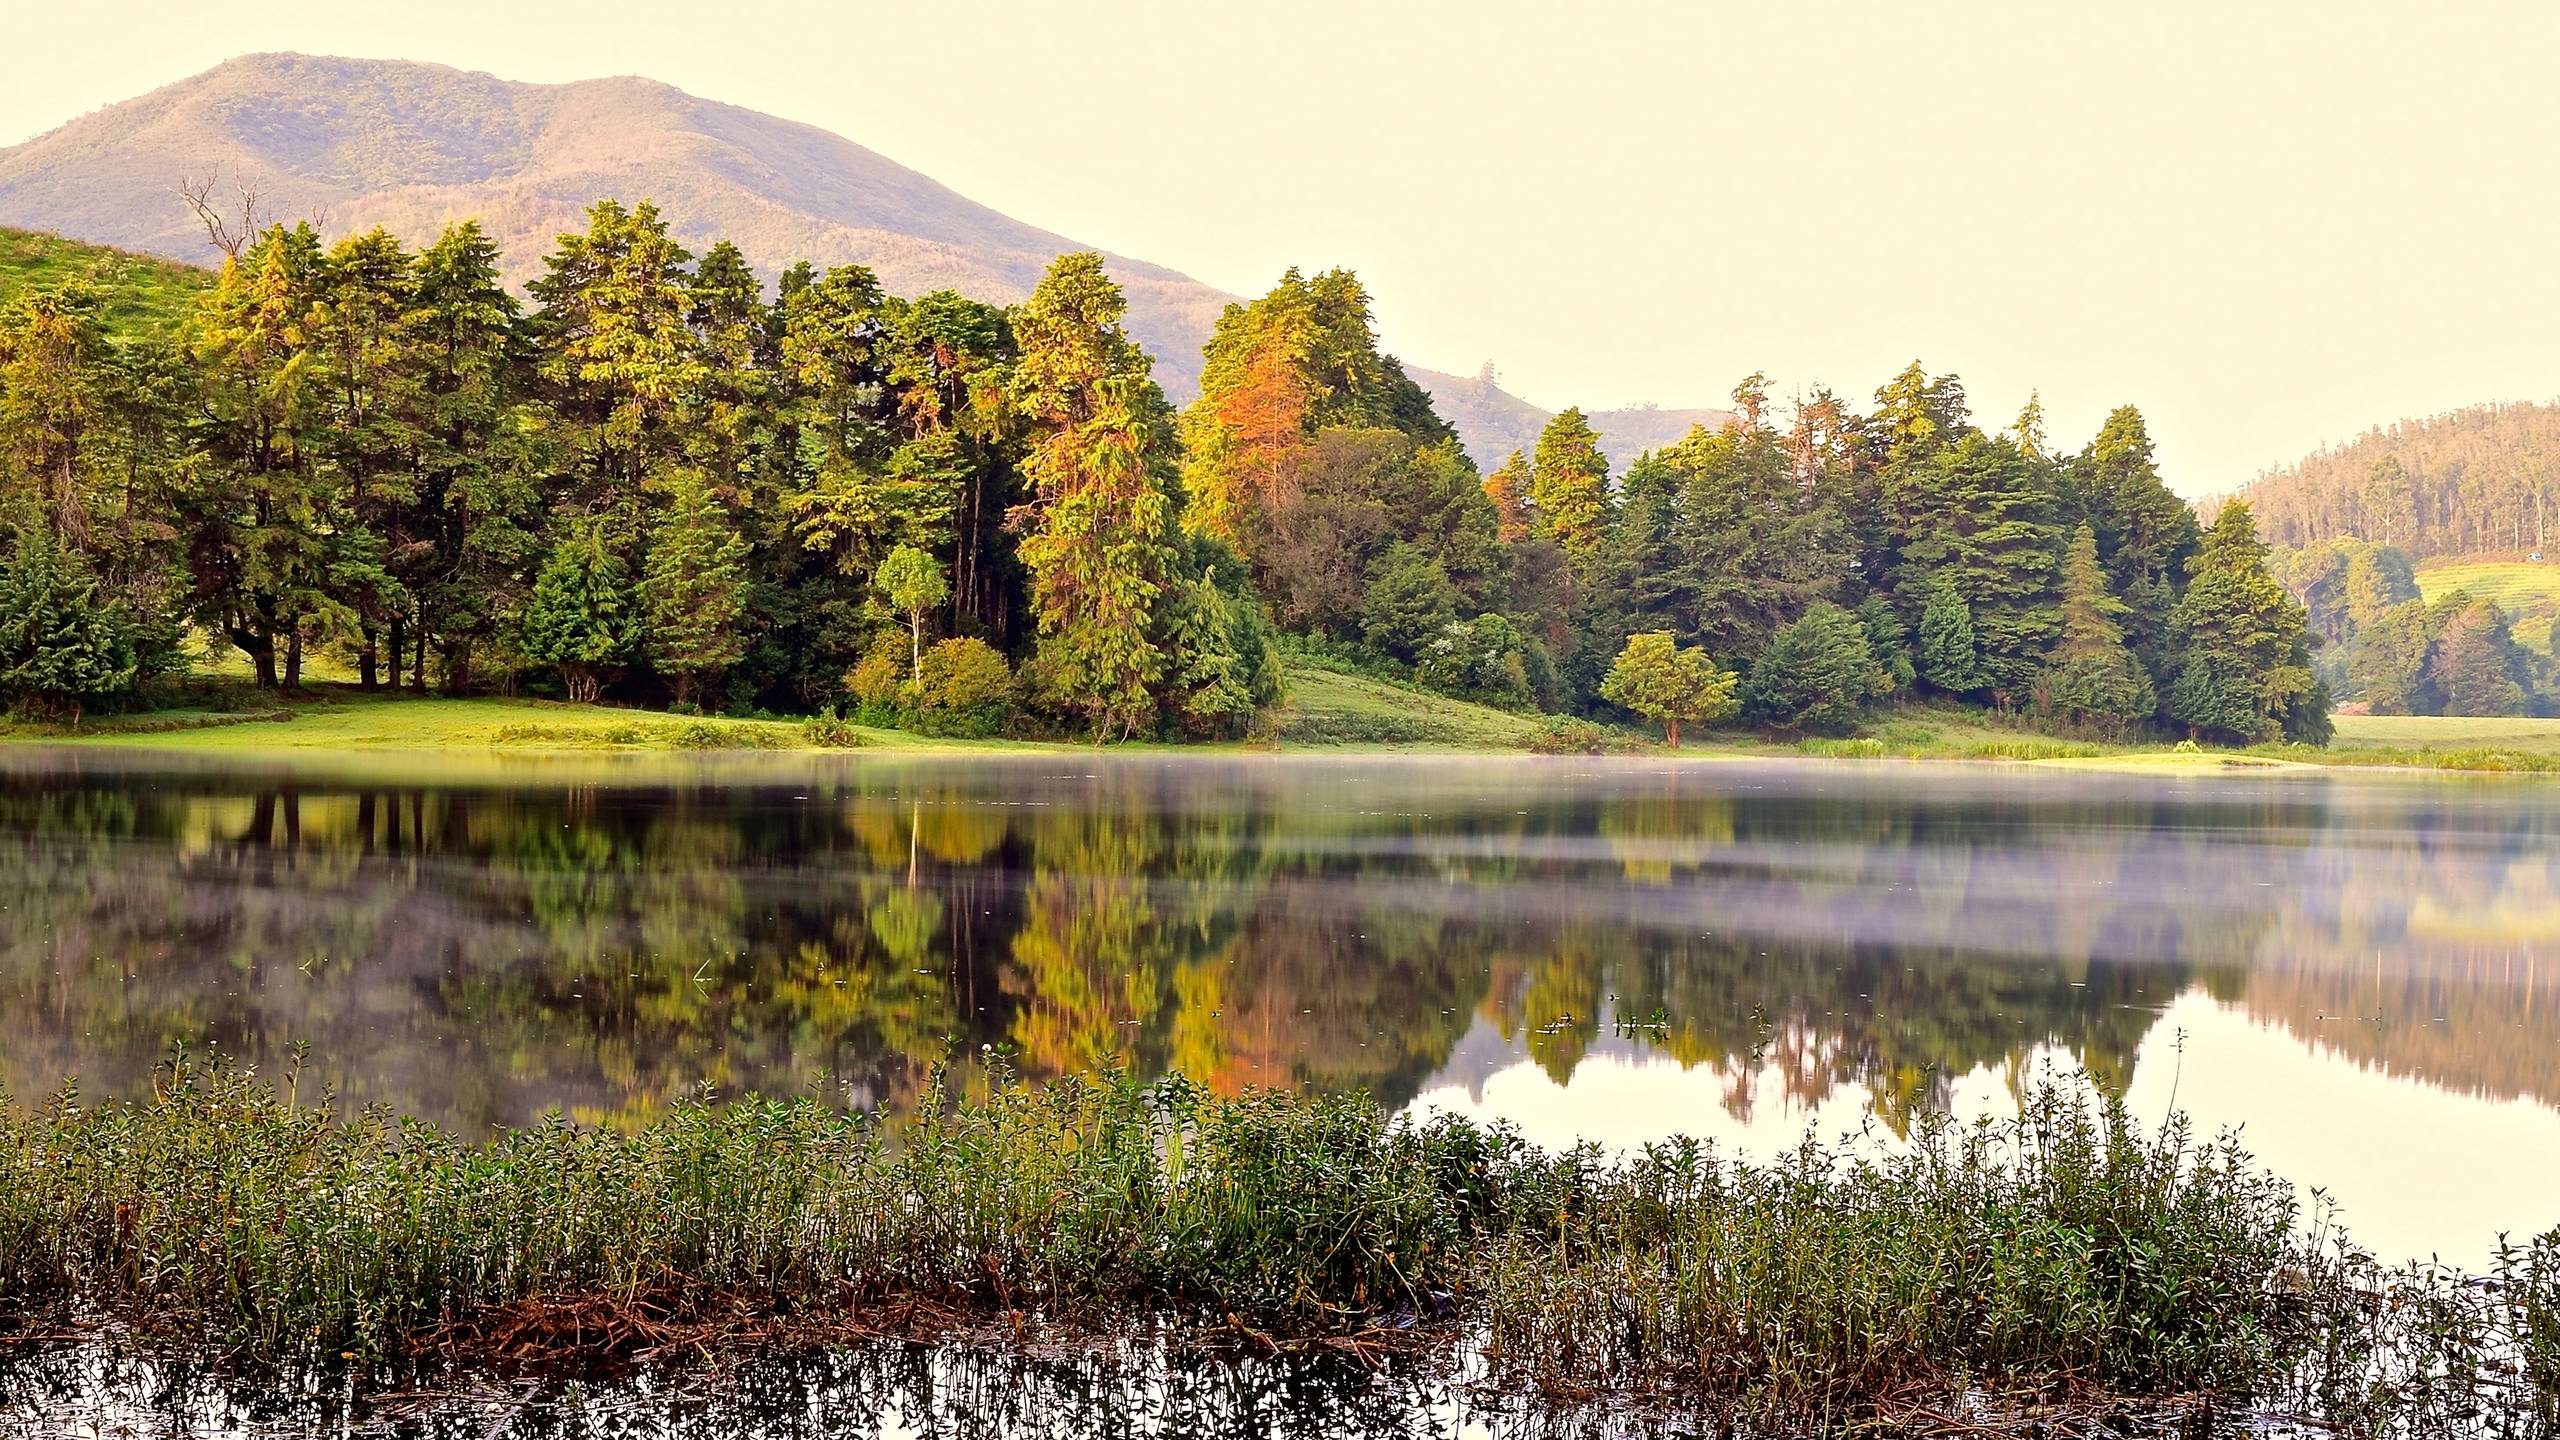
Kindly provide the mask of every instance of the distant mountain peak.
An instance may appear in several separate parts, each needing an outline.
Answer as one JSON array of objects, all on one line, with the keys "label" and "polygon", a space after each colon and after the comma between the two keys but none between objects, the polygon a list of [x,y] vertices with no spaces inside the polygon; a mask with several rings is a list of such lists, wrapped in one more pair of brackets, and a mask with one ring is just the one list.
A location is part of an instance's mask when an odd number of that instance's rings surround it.
[{"label": "distant mountain peak", "polygon": [[[417,243],[456,219],[478,218],[504,250],[510,280],[521,285],[596,198],[654,199],[680,240],[697,250],[727,238],[768,278],[793,261],[869,264],[893,293],[954,289],[997,303],[1022,299],[1056,254],[1091,247],[1000,213],[842,136],[631,75],[538,85],[427,62],[260,51],[86,115],[0,154],[0,222],[202,263],[209,255],[203,232],[176,194],[181,184],[210,176],[257,186],[265,219],[321,218],[333,234],[381,226]],[[1196,393],[1201,348],[1230,295],[1161,265],[1111,255],[1111,270],[1129,296],[1131,330],[1157,359],[1159,378],[1177,402]],[[1436,398],[1481,464],[1533,442],[1548,413],[1488,384],[1407,367]],[[1699,424],[1721,424],[1722,410],[1593,412],[1618,464]]]}]

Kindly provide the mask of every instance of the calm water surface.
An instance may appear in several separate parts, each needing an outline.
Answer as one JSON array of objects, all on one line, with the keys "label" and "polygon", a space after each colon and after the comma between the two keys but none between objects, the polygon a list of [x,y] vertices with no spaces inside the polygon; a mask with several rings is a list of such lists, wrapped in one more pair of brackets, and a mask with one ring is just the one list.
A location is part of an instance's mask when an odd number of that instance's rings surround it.
[{"label": "calm water surface", "polygon": [[2480,1260],[2497,1237],[2560,1224],[2560,791],[2536,782],[2370,777],[2157,778],[1901,765],[1039,756],[913,762],[871,757],[415,762],[287,768],[92,752],[17,751],[0,758],[0,1080],[24,1096],[78,1077],[85,1094],[136,1094],[173,1046],[217,1047],[273,1068],[297,1041],[337,1092],[477,1132],[559,1110],[602,1123],[636,1123],[698,1085],[823,1093],[856,1106],[905,1104],[938,1062],[1002,1055],[1035,1077],[1114,1064],[1234,1086],[1362,1087],[1387,1102],[1512,1121],[1537,1140],[1625,1146],[1683,1130],[1767,1154],[1814,1128],[1889,1137],[1925,1108],[1989,1114],[2048,1069],[2123,1093],[2139,1112],[2237,1126],[2267,1165],[2337,1198],[2354,1233],[2387,1256]]}]

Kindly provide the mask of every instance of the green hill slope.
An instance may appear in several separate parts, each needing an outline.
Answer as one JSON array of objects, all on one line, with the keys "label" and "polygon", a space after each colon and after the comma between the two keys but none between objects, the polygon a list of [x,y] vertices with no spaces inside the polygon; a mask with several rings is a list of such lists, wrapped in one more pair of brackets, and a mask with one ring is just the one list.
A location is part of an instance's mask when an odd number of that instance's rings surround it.
[{"label": "green hill slope", "polygon": [[47,232],[0,227],[0,306],[27,290],[51,288],[67,280],[86,278],[107,295],[104,317],[110,330],[122,338],[173,333],[199,293],[213,282],[211,272],[176,262],[71,240]]},{"label": "green hill slope", "polygon": [[2513,632],[2521,644],[2551,654],[2554,615],[2560,615],[2560,564],[2515,561],[2465,562],[2423,565],[2415,574],[2423,598],[2431,604],[2457,591],[2496,603],[2516,620]]},{"label": "green hill slope", "polygon": [[1284,697],[1265,712],[1255,725],[1256,737],[1293,745],[1330,745],[1504,748],[1521,746],[1541,729],[1541,721],[1404,685],[1295,660],[1289,666]]}]

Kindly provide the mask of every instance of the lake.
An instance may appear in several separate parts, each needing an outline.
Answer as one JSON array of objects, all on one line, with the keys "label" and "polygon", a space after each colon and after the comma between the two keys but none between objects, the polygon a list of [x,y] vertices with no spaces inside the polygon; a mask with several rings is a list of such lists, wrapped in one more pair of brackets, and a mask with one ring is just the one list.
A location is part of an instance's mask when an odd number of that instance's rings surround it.
[{"label": "lake", "polygon": [[0,1079],[24,1098],[77,1078],[84,1095],[138,1095],[174,1047],[228,1052],[277,1074],[302,1050],[303,1083],[477,1133],[559,1111],[596,1124],[635,1124],[697,1087],[816,1093],[855,1107],[909,1104],[938,1065],[1185,1073],[1213,1087],[1323,1087],[1515,1124],[1535,1141],[1624,1147],[1683,1131],[1766,1155],[1817,1129],[1887,1143],[1925,1109],[1992,1114],[2045,1075],[2106,1088],[2152,1118],[2180,1107],[2208,1130],[2235,1125],[2266,1165],[2337,1200],[2350,1231],[2385,1257],[2481,1262],[2498,1236],[2560,1223],[2560,794],[2534,781],[2331,774],[2136,776],[2010,767],[1834,762],[1013,755],[911,761],[863,756],[388,758],[293,764],[23,748],[0,755]]}]

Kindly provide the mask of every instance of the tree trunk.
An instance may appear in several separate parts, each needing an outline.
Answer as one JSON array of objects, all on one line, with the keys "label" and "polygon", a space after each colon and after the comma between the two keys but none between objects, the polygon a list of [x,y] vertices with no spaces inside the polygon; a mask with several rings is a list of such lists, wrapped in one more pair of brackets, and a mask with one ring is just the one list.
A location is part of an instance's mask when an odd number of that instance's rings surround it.
[{"label": "tree trunk", "polygon": [[388,688],[395,693],[401,688],[402,675],[406,665],[407,633],[406,615],[395,615],[389,623],[386,649],[389,661]]},{"label": "tree trunk", "polygon": [[917,686],[921,687],[921,628],[922,610],[911,612],[911,655],[912,677]]},{"label": "tree trunk", "polygon": [[423,624],[418,627],[414,640],[413,688],[417,694],[425,695],[427,686],[427,649],[428,637],[426,628]]},{"label": "tree trunk", "polygon": [[1677,749],[1680,743],[1679,736],[1679,724],[1676,717],[1666,719],[1667,742],[1669,748]]},{"label": "tree trunk", "polygon": [[375,691],[379,685],[379,649],[375,631],[369,625],[362,630],[363,641],[359,653],[359,683],[362,690],[369,692]]},{"label": "tree trunk", "polygon": [[302,639],[298,628],[288,636],[285,669],[285,689],[299,692],[302,685]]}]

